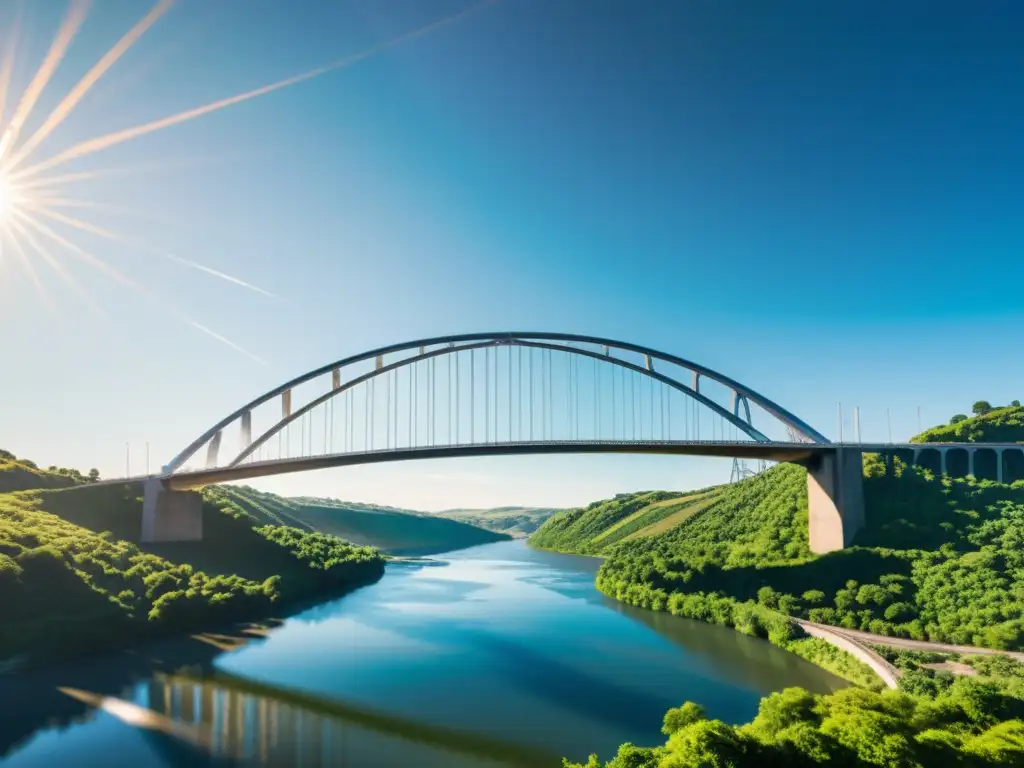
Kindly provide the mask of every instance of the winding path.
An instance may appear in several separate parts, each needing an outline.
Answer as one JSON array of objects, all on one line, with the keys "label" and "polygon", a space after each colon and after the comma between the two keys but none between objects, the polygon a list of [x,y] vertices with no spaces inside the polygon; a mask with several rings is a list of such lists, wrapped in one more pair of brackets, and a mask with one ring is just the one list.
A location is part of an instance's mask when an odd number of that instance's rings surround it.
[{"label": "winding path", "polygon": [[1014,652],[964,645],[949,644],[880,635],[866,632],[827,625],[819,625],[800,619],[795,620],[802,625],[812,625],[826,628],[861,642],[897,648],[945,653],[984,655],[993,654],[999,654],[1008,656],[1020,662],[1024,662],[1024,652]]},{"label": "winding path", "polygon": [[897,688],[902,671],[890,663],[873,649],[869,645],[882,645],[893,648],[902,648],[912,650],[962,654],[999,654],[1008,656],[1024,663],[1024,653],[1004,651],[963,645],[949,644],[892,637],[812,622],[793,617],[793,621],[801,627],[807,634],[824,640],[836,647],[849,653],[872,669],[889,688]]}]

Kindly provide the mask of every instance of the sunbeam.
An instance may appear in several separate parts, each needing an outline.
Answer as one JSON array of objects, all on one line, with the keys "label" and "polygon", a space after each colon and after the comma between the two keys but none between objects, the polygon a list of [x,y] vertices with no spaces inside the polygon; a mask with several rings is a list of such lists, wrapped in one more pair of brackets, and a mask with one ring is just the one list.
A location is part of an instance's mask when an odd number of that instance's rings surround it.
[{"label": "sunbeam", "polygon": [[24,251],[20,243],[8,230],[6,238],[0,233],[0,238],[10,245],[10,249],[18,260],[51,316],[58,316],[56,305],[39,276],[31,260]]},{"label": "sunbeam", "polygon": [[[70,170],[53,174],[49,170],[140,137],[347,67],[461,20],[499,0],[484,0],[443,18],[301,74],[149,122],[80,141],[42,160],[35,153],[64,125],[97,84],[173,6],[175,0],[155,0],[144,15],[108,49],[64,95],[55,99],[56,105],[36,126],[33,113],[87,18],[91,0],[71,0],[54,37],[19,99],[12,90],[17,46],[22,25],[21,12],[14,18],[10,41],[0,55],[0,278],[6,279],[12,266],[21,267],[49,310],[60,315],[35,262],[44,263],[93,311],[103,315],[103,308],[66,267],[66,253],[114,281],[158,303],[167,313],[207,336],[265,366],[266,361],[184,313],[173,304],[75,242],[80,233],[96,236],[154,255],[238,287],[276,299],[273,293],[242,279],[191,259],[144,245],[89,220],[68,214],[77,210],[107,211],[116,214],[140,215],[117,206],[65,191],[65,186],[104,177],[165,167],[178,171],[189,163],[164,159],[128,167]],[[227,153],[219,153],[214,162],[223,162]]]},{"label": "sunbeam", "polygon": [[[52,209],[45,205],[31,204],[28,207],[38,214],[97,236],[103,237],[139,250],[151,253],[226,281],[272,298],[277,298],[275,294],[241,279],[199,263],[140,244],[109,230]],[[76,203],[81,201],[70,201]]]},{"label": "sunbeam", "polygon": [[181,171],[191,168],[208,166],[209,164],[230,162],[239,157],[251,157],[255,154],[248,151],[222,152],[204,157],[191,155],[185,158],[181,158],[122,166],[108,167],[87,171],[72,172],[58,175],[33,178],[19,181],[17,185],[19,190],[29,190],[74,183],[112,176],[126,175],[156,171]]},{"label": "sunbeam", "polygon": [[88,8],[88,0],[72,0],[69,11],[42,64],[26,89],[9,123],[0,140],[0,168],[7,153],[13,146],[39,97],[63,58],[69,46],[85,19]]},{"label": "sunbeam", "polygon": [[16,192],[13,186],[5,174],[0,173],[0,229],[9,221],[15,208],[16,200]]},{"label": "sunbeam", "polygon": [[18,40],[18,35],[21,22],[20,14],[21,6],[19,6],[19,12],[13,22],[3,59],[0,63],[0,126],[2,126],[6,108],[7,95],[10,86]]},{"label": "sunbeam", "polygon": [[353,64],[376,55],[392,47],[420,37],[438,29],[456,22],[485,7],[494,4],[498,0],[486,0],[474,6],[412,31],[390,39],[357,53],[323,66],[256,89],[147,123],[107,134],[77,144],[37,164],[11,174],[12,181],[27,178],[48,169],[109,148],[156,131],[186,122],[218,110],[300,83]]},{"label": "sunbeam", "polygon": [[23,143],[7,163],[8,170],[15,167],[55,129],[65,120],[79,102],[95,84],[134,44],[173,4],[173,0],[160,0],[149,13],[145,16],[108,51],[69,92],[32,136]]},{"label": "sunbeam", "polygon": [[93,313],[99,316],[107,316],[100,306],[56,258],[52,256],[33,234],[16,218],[12,218],[10,224],[12,229],[11,238],[15,244],[21,245],[14,233],[20,234],[28,244],[55,272],[61,279],[86,305]]}]

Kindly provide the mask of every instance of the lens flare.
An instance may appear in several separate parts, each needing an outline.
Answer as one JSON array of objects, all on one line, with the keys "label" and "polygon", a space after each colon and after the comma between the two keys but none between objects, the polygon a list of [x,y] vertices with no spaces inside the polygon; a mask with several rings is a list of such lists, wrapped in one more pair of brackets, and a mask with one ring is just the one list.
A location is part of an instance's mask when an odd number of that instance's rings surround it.
[{"label": "lens flare", "polygon": [[2,232],[13,216],[16,209],[17,196],[18,194],[15,186],[8,175],[0,170],[0,232]]},{"label": "lens flare", "polygon": [[[168,300],[113,267],[100,256],[78,243],[78,236],[89,235],[155,254],[183,267],[252,292],[275,298],[271,293],[244,280],[190,258],[140,244],[104,226],[64,213],[63,209],[122,213],[126,210],[79,195],[72,197],[65,193],[65,186],[107,175],[137,171],[139,167],[79,170],[72,168],[57,175],[47,171],[138,138],[333,72],[458,22],[499,0],[482,0],[462,10],[306,72],[168,116],[77,142],[49,157],[38,158],[35,153],[68,122],[76,108],[100,81],[172,7],[175,0],[155,0],[141,19],[129,28],[67,92],[55,99],[56,105],[32,130],[34,112],[57,71],[88,16],[90,0],[69,0],[68,10],[42,60],[19,98],[12,91],[12,75],[22,22],[20,10],[9,25],[9,38],[0,50],[0,288],[7,279],[10,267],[19,266],[48,308],[56,306],[35,266],[43,263],[96,313],[103,310],[76,280],[57,254],[74,260],[168,308],[182,323],[261,364],[266,362],[183,312]],[[171,163],[178,170],[182,163]]]}]

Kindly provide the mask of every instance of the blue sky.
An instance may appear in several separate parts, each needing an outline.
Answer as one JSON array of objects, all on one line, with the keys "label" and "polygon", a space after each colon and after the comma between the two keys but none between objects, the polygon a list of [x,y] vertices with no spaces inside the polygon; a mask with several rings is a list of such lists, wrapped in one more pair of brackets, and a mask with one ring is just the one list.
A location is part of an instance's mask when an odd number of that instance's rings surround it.
[{"label": "blue sky", "polygon": [[[75,242],[162,298],[132,290],[53,248],[104,312],[94,315],[43,261],[33,261],[58,310],[51,314],[7,249],[0,267],[2,392],[0,445],[41,462],[121,472],[127,442],[140,469],[147,440],[155,468],[228,411],[304,370],[378,345],[437,334],[507,329],[554,330],[622,338],[698,360],[764,392],[828,435],[836,435],[836,402],[860,407],[864,437],[885,439],[887,407],[897,439],[916,432],[918,405],[926,427],[967,409],[975,399],[1024,399],[1024,358],[1014,352],[1024,319],[1022,205],[1024,110],[1024,8],[1009,0],[972,7],[942,2],[631,2],[607,0],[499,0],[457,21],[337,71],[73,161],[60,172],[136,167],[136,172],[81,181],[68,194],[115,208],[80,209],[77,215],[147,246],[148,251],[62,228]],[[305,1],[300,12],[272,0],[180,1],[122,58],[32,156],[40,160],[85,139],[230,96],[351,55],[469,7],[467,0]],[[569,505],[639,488],[700,486],[728,478],[728,462],[637,457],[524,457],[432,462],[321,472],[263,481],[264,488],[426,508],[510,504]],[[135,0],[109,0],[95,5],[32,116],[30,133],[95,61],[146,11]],[[66,9],[56,3],[27,3],[13,83],[19,93],[41,61]],[[270,299],[164,258],[170,252],[271,290]],[[263,365],[188,325],[188,317],[266,361]],[[0,10],[0,30],[10,30],[13,6]]]}]

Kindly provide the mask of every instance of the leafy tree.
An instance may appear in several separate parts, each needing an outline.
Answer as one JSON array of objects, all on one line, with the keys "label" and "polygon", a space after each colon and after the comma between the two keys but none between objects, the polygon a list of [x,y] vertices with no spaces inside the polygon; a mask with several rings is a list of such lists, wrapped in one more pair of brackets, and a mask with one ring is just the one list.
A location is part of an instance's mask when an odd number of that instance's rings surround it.
[{"label": "leafy tree", "polygon": [[949,423],[952,425],[954,425],[967,420],[968,416],[964,414],[956,414],[952,416]]},{"label": "leafy tree", "polygon": [[972,407],[972,413],[979,416],[987,413],[994,409],[988,401],[980,400],[974,403]]},{"label": "leafy tree", "polygon": [[692,702],[686,702],[680,707],[671,709],[666,712],[663,722],[662,731],[665,735],[670,736],[678,730],[695,722],[707,719],[704,709],[698,705]]},{"label": "leafy tree", "polygon": [[1021,405],[1021,401],[1016,399],[1015,399],[1011,401],[1010,406],[1013,407],[1020,407]]},{"label": "leafy tree", "polygon": [[88,477],[89,482],[97,482],[100,478],[100,474],[98,469],[93,468],[89,470]]}]

